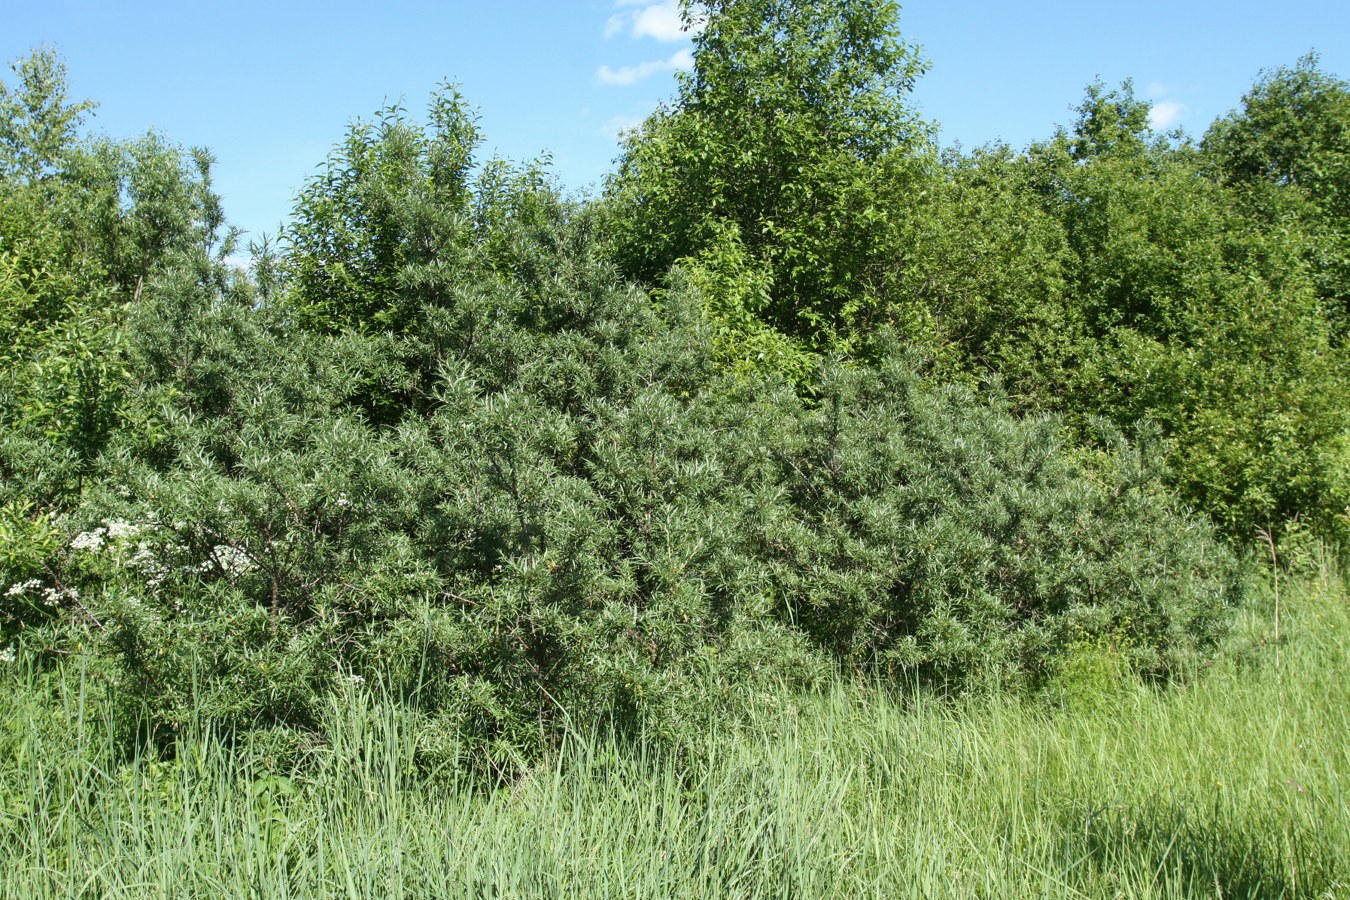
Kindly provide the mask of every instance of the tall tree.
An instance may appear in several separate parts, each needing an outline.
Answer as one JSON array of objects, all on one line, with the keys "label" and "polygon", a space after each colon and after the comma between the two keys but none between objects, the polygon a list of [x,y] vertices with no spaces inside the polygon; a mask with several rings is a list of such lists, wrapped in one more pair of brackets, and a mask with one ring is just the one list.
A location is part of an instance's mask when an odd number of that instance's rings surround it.
[{"label": "tall tree", "polygon": [[[209,153],[175,147],[153,133],[131,141],[82,138],[80,128],[93,103],[70,101],[65,65],[52,49],[43,48],[13,64],[14,83],[0,83],[0,428],[0,474],[18,484],[17,469],[27,471],[30,499],[47,500],[74,488],[119,418],[119,392],[123,378],[117,352],[123,308],[146,290],[148,281],[175,266],[187,265],[203,281],[227,277],[218,260],[231,250],[235,237],[224,225],[219,199],[211,189]],[[0,504],[12,498],[0,487]]]},{"label": "tall tree", "polygon": [[1202,176],[1208,161],[1187,141],[1175,143],[1149,130],[1146,107],[1125,83],[1118,92],[1090,86],[1073,129],[1031,149],[1032,183],[1046,209],[1059,219],[1071,253],[1065,297],[1082,330],[1066,359],[1065,393],[1046,400],[1078,416],[1103,415],[1125,426],[1148,419],[1160,424],[1176,488],[1238,540],[1250,539],[1256,527],[1272,528],[1301,516],[1334,530],[1348,499],[1342,450],[1348,411],[1345,357],[1333,347],[1332,328],[1303,250],[1308,245],[1297,224],[1278,229],[1249,213],[1243,194]]},{"label": "tall tree", "polygon": [[1262,75],[1237,110],[1216,121],[1207,132],[1202,145],[1209,171],[1220,180],[1245,192],[1249,207],[1273,224],[1293,213],[1311,237],[1308,255],[1317,279],[1319,293],[1337,315],[1342,340],[1350,328],[1350,84],[1320,69],[1316,55],[1309,54],[1292,67],[1282,67]]},{"label": "tall tree", "polygon": [[929,130],[904,102],[924,67],[915,49],[899,39],[897,3],[838,0],[807,4],[785,0],[719,0],[697,4],[686,0],[682,7],[685,24],[695,33],[692,71],[681,77],[676,102],[660,109],[626,142],[620,168],[607,187],[615,209],[618,257],[630,276],[660,283],[677,260],[689,261],[735,302],[713,316],[766,326],[802,348],[821,349],[839,337],[852,311],[866,305],[869,288],[890,245],[891,224],[878,202],[877,191],[907,166],[913,149],[926,146]]},{"label": "tall tree", "polygon": [[286,269],[294,287],[290,297],[305,324],[328,330],[401,331],[407,328],[418,298],[399,287],[408,266],[444,265],[452,261],[472,225],[472,193],[469,177],[474,152],[481,142],[476,113],[452,85],[443,85],[429,103],[430,122],[427,128],[411,120],[402,106],[394,105],[383,110],[378,122],[359,121],[352,125],[344,142],[331,153],[324,170],[303,189],[287,237]]}]

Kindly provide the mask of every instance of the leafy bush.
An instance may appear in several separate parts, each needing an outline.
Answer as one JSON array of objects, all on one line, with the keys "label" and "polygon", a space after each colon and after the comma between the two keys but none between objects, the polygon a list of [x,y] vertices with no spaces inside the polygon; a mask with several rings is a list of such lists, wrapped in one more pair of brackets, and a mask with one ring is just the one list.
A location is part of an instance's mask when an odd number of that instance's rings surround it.
[{"label": "leafy bush", "polygon": [[[510,291],[489,265],[460,273],[457,305],[422,308],[406,339],[294,331],[282,311],[253,308],[245,298],[217,298],[191,277],[158,281],[136,313],[134,366],[141,404],[156,411],[155,431],[122,433],[103,459],[102,481],[117,488],[89,498],[64,568],[94,600],[102,638],[121,662],[124,695],[148,702],[164,725],[205,714],[229,726],[313,723],[315,706],[345,678],[391,678],[404,697],[490,744],[533,746],[555,720],[603,713],[677,734],[690,716],[735,703],[734,689],[781,678],[800,682],[823,670],[799,637],[745,597],[746,573],[756,569],[744,545],[755,497],[725,471],[738,450],[737,436],[702,427],[700,409],[720,402],[706,341],[690,320],[662,319],[598,263],[561,256],[549,267],[556,281],[544,292]],[[405,388],[427,345],[445,354],[424,414],[382,424],[372,415],[367,390],[389,378]],[[113,541],[110,521],[132,540]]]},{"label": "leafy bush", "polygon": [[[1299,517],[1333,537],[1345,537],[1341,517],[1350,502],[1346,469],[1347,360],[1335,306],[1322,295],[1325,278],[1308,258],[1318,237],[1289,212],[1297,196],[1279,202],[1269,218],[1254,213],[1251,184],[1224,184],[1206,176],[1213,163],[1185,142],[1174,143],[1147,128],[1147,104],[1134,97],[1128,84],[1119,92],[1091,86],[1074,127],[1019,154],[997,146],[966,155],[949,153],[920,203],[892,214],[912,222],[897,273],[893,317],[927,352],[936,375],[974,385],[992,372],[1001,376],[1019,408],[1059,412],[1083,443],[1093,441],[1088,422],[1100,415],[1128,432],[1149,421],[1160,428],[1170,484],[1237,543],[1250,543],[1257,527],[1276,528]],[[1302,191],[1293,182],[1273,190]]]},{"label": "leafy bush", "polygon": [[77,496],[112,431],[126,425],[137,427],[136,412],[123,403],[128,374],[121,364],[125,307],[140,298],[147,281],[175,266],[190,266],[200,278],[222,280],[225,270],[208,262],[211,253],[218,261],[233,251],[234,233],[225,228],[219,200],[211,190],[209,153],[176,147],[154,133],[129,141],[82,139],[77,132],[91,102],[68,102],[64,65],[51,50],[41,49],[13,66],[19,82],[12,88],[0,82],[0,428],[0,501],[61,506]]},{"label": "leafy bush", "polygon": [[1245,97],[1240,108],[1214,122],[1203,137],[1202,158],[1208,175],[1237,189],[1246,208],[1273,229],[1292,218],[1300,223],[1305,252],[1318,291],[1335,323],[1342,341],[1350,327],[1350,155],[1345,151],[1350,139],[1350,83],[1320,69],[1316,54],[1310,54],[1291,66],[1264,72]]},{"label": "leafy bush", "polygon": [[411,357],[398,339],[293,331],[280,313],[212,296],[191,279],[159,282],[135,321],[137,381],[159,417],[153,439],[127,431],[102,459],[109,491],[90,495],[60,571],[90,611],[88,628],[119,662],[117,691],[172,728],[202,714],[235,729],[314,726],[325,699],[348,679],[384,679],[434,727],[464,735],[497,764],[538,745],[564,723],[604,719],[676,740],[736,713],[748,696],[771,685],[808,685],[834,665],[965,690],[1033,681],[1070,637],[1128,630],[1136,670],[1167,678],[1212,644],[1235,590],[1233,557],[1168,500],[1138,456],[1104,457],[1085,471],[1062,446],[1053,420],[1018,421],[999,404],[922,380],[897,355],[882,369],[844,367],[823,378],[820,402],[803,403],[786,383],[720,375],[698,316],[695,288],[672,290],[661,314],[616,282],[605,265],[568,254],[554,258],[552,284],[537,293],[508,289],[493,272],[462,273],[455,307],[423,309],[406,343],[442,347],[445,357],[425,414],[382,425],[369,416],[361,392]]},{"label": "leafy bush", "polygon": [[559,197],[541,166],[473,165],[474,117],[450,88],[440,91],[425,129],[394,108],[376,125],[358,125],[301,198],[295,225],[257,287],[214,260],[209,209],[194,240],[155,260],[126,308],[121,353],[99,358],[119,371],[118,416],[77,464],[83,477],[65,505],[31,505],[41,441],[4,438],[5,459],[25,460],[22,491],[2,496],[5,533],[21,534],[23,553],[6,552],[5,633],[31,646],[94,647],[112,661],[109,695],[139,708],[162,737],[200,719],[265,744],[301,746],[348,683],[380,680],[427,724],[422,763],[434,767],[469,751],[482,764],[513,766],[572,723],[603,721],[672,741],[735,717],[757,691],[809,686],[832,667],[970,691],[1037,680],[1074,641],[1125,634],[1134,671],[1171,678],[1212,645],[1237,591],[1234,557],[1160,487],[1153,451],[1125,444],[1093,455],[1065,447],[1056,419],[1015,417],[1002,398],[927,381],[883,333],[868,339],[879,365],[835,362],[808,373],[814,395],[801,399],[788,372],[732,368],[708,308],[763,261],[736,255],[734,229],[720,249],[672,272],[657,305],[615,272],[604,215]]},{"label": "leafy bush", "polygon": [[1334,540],[1347,538],[1342,519],[1350,505],[1347,420],[1345,143],[1350,97],[1344,83],[1317,70],[1315,57],[1263,77],[1237,111],[1216,123],[1201,146],[1151,129],[1148,107],[1126,82],[1119,91],[1091,84],[1073,125],[1017,154],[1002,146],[933,158],[926,128],[904,102],[925,65],[899,35],[897,5],[689,2],[680,7],[695,34],[692,70],[680,78],[678,96],[630,134],[601,204],[610,253],[625,274],[659,290],[670,286],[676,270],[701,288],[720,363],[743,373],[761,369],[787,375],[809,393],[822,354],[877,361],[890,328],[921,349],[934,375],[974,386],[993,373],[1004,379],[1019,409],[1059,412],[1082,442],[1092,440],[1086,422],[1101,415],[1128,432],[1147,422],[1160,426],[1171,484],[1237,543],[1300,517]]},{"label": "leafy bush", "polygon": [[739,269],[748,280],[715,295],[705,313],[720,328],[724,353],[743,366],[801,365],[802,352],[846,348],[854,320],[865,318],[896,247],[893,225],[885,213],[890,200],[904,203],[928,141],[929,129],[905,103],[925,64],[898,34],[899,6],[892,1],[858,4],[834,1],[805,4],[771,0],[736,2],[683,0],[680,13],[695,30],[691,72],[681,75],[677,99],[654,113],[625,140],[624,153],[605,190],[611,251],[624,273],[654,285],[665,285],[672,267],[681,260],[716,277]]},{"label": "leafy bush", "polygon": [[1240,595],[1233,559],[1161,489],[1155,452],[1115,439],[1115,450],[1091,458],[1071,453],[1054,418],[1015,419],[997,395],[978,398],[965,389],[924,381],[894,355],[879,369],[837,370],[823,381],[821,403],[774,424],[781,482],[791,503],[766,520],[761,532],[783,614],[844,662],[868,670],[915,674],[953,685],[1007,686],[1034,676],[1079,633],[1129,633],[1132,643],[1131,667],[1142,674],[1168,678],[1217,641],[1226,608]]}]

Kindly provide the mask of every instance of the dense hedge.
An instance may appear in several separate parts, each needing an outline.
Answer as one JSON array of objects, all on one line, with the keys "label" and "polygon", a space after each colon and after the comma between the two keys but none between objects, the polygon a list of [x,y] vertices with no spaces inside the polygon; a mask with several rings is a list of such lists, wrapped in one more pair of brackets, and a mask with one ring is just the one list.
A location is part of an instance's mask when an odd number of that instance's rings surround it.
[{"label": "dense hedge", "polygon": [[[478,750],[535,748],[563,723],[601,718],[674,736],[738,710],[755,691],[784,683],[805,685],[834,665],[958,690],[1034,682],[1059,650],[1089,634],[1118,642],[1140,671],[1166,677],[1216,640],[1223,609],[1236,599],[1235,560],[1203,526],[1177,509],[1132,449],[1090,460],[1064,448],[1053,419],[1016,419],[999,400],[920,379],[897,349],[880,368],[841,364],[820,376],[818,396],[804,402],[787,383],[720,372],[693,287],[674,288],[660,311],[616,278],[587,235],[588,217],[557,202],[548,243],[517,235],[532,264],[503,275],[499,258],[470,250],[445,278],[454,292],[411,308],[402,335],[295,329],[288,305],[261,305],[243,285],[222,295],[187,271],[158,281],[130,316],[132,402],[147,412],[147,426],[115,432],[80,505],[57,521],[63,535],[43,564],[50,576],[8,598],[25,626],[50,592],[115,663],[116,693],[170,728],[202,715],[234,729],[310,727],[345,679],[381,679],[428,715],[428,754],[463,751],[436,741],[454,733]],[[412,399],[395,419],[371,399],[386,390]]]}]

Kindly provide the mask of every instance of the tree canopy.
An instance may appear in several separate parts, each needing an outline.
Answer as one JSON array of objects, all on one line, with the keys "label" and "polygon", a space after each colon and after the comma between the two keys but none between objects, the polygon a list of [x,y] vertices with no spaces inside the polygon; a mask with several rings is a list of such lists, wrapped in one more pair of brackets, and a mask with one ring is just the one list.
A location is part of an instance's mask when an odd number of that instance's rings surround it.
[{"label": "tree canopy", "polygon": [[[907,106],[907,96],[925,67],[916,50],[899,39],[897,3],[857,3],[846,0],[804,4],[774,0],[741,0],[733,3],[683,4],[683,18],[695,34],[692,71],[681,76],[676,100],[654,113],[627,141],[619,167],[609,184],[617,260],[628,275],[659,284],[677,261],[710,286],[710,310],[723,327],[731,357],[758,358],[767,346],[778,348],[769,358],[788,366],[801,351],[821,351],[846,335],[846,323],[869,304],[895,247],[892,224],[883,211],[884,198],[904,184],[917,156],[928,147],[929,129]],[[744,282],[744,288],[727,290],[727,282]]]}]

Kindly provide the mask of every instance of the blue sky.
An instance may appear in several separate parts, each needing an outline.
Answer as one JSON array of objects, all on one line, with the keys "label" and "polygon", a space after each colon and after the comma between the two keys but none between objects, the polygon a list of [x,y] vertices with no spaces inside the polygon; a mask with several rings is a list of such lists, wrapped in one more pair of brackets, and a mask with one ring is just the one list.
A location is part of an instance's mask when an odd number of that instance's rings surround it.
[{"label": "blue sky", "polygon": [[[100,102],[91,129],[126,138],[154,127],[178,144],[208,146],[217,156],[216,183],[230,220],[253,233],[273,231],[289,211],[292,197],[352,121],[400,98],[416,113],[437,82],[455,80],[481,112],[487,152],[524,160],[549,150],[563,184],[578,191],[598,185],[618,152],[614,135],[673,94],[675,68],[689,64],[689,39],[679,31],[674,0],[480,0],[476,2],[239,2],[224,4],[74,2],[8,3],[0,36],[0,56],[11,62],[42,42],[54,46],[68,62],[73,95]],[[1262,69],[1291,64],[1310,50],[1319,51],[1324,69],[1350,79],[1350,2],[1321,0],[1199,2],[1142,0],[1114,5],[1079,2],[1014,3],[913,0],[902,7],[901,30],[932,64],[913,95],[919,112],[942,125],[942,141],[972,147],[998,138],[1020,147],[1070,122],[1085,85],[1099,76],[1111,86],[1129,76],[1161,120],[1198,135],[1217,116],[1236,106]]]}]

